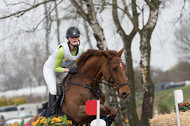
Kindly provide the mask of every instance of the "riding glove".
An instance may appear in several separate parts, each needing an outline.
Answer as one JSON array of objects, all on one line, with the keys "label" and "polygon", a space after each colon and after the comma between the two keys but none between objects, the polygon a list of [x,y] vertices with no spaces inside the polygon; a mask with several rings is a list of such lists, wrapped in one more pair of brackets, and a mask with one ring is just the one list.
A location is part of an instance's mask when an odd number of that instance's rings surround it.
[{"label": "riding glove", "polygon": [[72,74],[76,74],[77,72],[77,68],[73,67],[69,68],[69,73]]}]

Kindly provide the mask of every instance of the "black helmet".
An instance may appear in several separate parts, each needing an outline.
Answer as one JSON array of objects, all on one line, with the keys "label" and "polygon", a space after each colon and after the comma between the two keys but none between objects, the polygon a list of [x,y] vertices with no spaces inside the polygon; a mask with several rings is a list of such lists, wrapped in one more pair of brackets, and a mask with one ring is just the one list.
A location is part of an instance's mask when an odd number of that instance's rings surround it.
[{"label": "black helmet", "polygon": [[75,37],[80,36],[80,32],[78,28],[74,27],[69,27],[66,33],[66,37],[68,38],[69,37]]}]

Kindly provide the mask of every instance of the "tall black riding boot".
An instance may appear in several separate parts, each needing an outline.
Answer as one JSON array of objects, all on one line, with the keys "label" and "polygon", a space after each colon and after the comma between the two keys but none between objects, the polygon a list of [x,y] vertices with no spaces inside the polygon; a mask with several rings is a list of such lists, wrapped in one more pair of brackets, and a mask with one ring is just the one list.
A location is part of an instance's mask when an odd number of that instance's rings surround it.
[{"label": "tall black riding boot", "polygon": [[53,95],[49,93],[49,105],[51,116],[56,116],[56,107],[55,103],[56,99],[56,95]]}]

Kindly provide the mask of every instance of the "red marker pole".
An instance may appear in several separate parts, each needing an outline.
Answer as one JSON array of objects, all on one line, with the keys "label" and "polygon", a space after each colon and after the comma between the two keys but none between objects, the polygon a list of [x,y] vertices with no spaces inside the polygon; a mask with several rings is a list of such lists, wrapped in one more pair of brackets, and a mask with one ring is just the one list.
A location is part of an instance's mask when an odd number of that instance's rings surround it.
[{"label": "red marker pole", "polygon": [[106,122],[104,120],[100,119],[100,100],[88,100],[86,103],[86,113],[89,115],[96,115],[96,119],[91,122],[90,125],[91,126],[106,126]]}]

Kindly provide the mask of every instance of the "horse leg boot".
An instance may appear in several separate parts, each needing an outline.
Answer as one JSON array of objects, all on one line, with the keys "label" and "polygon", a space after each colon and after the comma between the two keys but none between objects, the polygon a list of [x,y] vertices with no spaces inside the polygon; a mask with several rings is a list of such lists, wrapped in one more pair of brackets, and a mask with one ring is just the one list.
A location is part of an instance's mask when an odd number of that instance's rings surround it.
[{"label": "horse leg boot", "polygon": [[53,95],[49,93],[49,104],[50,112],[52,116],[56,116],[56,107],[55,103],[56,99],[56,95]]}]

